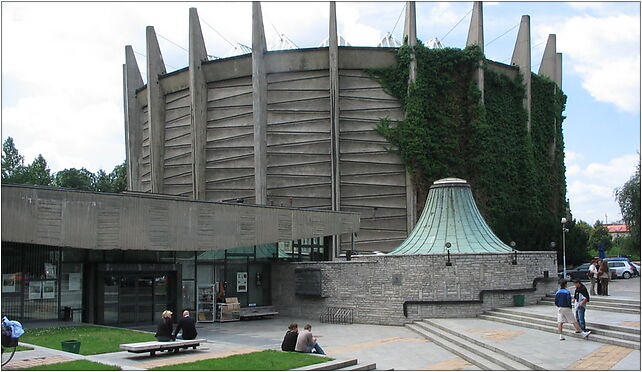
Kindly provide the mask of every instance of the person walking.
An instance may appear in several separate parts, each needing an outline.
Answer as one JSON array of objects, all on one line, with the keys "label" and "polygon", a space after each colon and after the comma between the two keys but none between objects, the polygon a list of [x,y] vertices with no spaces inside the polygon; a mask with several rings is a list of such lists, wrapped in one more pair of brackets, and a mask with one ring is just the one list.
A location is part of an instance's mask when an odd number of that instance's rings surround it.
[{"label": "person walking", "polygon": [[611,273],[609,268],[608,263],[606,260],[602,260],[599,267],[598,273],[598,277],[600,281],[601,287],[602,295],[607,296],[609,296],[608,291],[608,286],[610,278]]},{"label": "person walking", "polygon": [[572,311],[571,300],[571,294],[566,288],[568,281],[565,279],[560,279],[560,288],[555,295],[555,304],[558,309],[558,332],[560,341],[566,340],[563,334],[563,325],[565,322],[572,323],[578,333],[580,333],[584,338],[588,338],[591,332],[592,331],[582,331]]},{"label": "person walking", "polygon": [[282,344],[282,351],[295,351],[295,347],[297,342],[298,334],[298,323],[292,323],[288,326],[288,330],[285,335]]},{"label": "person walking", "polygon": [[172,332],[173,328],[172,319],[172,311],[168,310],[163,311],[161,319],[158,324],[157,331],[155,335],[158,341],[165,342],[173,340]]},{"label": "person walking", "polygon": [[[192,340],[196,338],[197,334],[194,318],[191,317],[188,310],[184,310],[182,314],[182,318],[178,322],[176,328],[174,332],[174,338],[177,339]],[[182,329],[182,333],[178,333],[181,331]]]},{"label": "person walking", "polygon": [[575,289],[574,296],[575,310],[575,315],[581,329],[585,332],[587,331],[585,319],[586,304],[590,301],[590,297],[587,288],[583,285],[579,279],[574,279]]},{"label": "person walking", "polygon": [[320,354],[325,355],[325,353],[318,343],[316,338],[312,336],[310,323],[304,326],[304,330],[298,333],[295,349],[296,352],[310,353],[314,350],[316,353]]},{"label": "person walking", "polygon": [[597,260],[593,259],[589,267],[588,275],[590,282],[590,295],[596,296],[596,290],[597,274],[598,270],[597,265]]}]

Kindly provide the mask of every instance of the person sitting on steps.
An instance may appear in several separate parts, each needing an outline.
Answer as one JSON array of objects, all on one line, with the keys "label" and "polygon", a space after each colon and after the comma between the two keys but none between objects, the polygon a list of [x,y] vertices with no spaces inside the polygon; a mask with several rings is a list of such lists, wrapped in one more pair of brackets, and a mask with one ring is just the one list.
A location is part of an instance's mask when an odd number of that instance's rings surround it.
[{"label": "person sitting on steps", "polygon": [[297,342],[298,332],[298,323],[292,323],[288,326],[288,330],[285,335],[282,344],[282,351],[291,351],[289,352],[295,351],[295,347]]}]

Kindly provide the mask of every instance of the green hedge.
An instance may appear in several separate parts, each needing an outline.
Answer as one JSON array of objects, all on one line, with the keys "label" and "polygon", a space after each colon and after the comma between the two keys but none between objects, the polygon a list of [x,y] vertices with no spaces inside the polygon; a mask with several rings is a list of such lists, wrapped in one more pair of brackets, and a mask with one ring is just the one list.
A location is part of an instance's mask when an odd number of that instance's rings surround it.
[{"label": "green hedge", "polygon": [[[388,150],[399,154],[409,172],[418,191],[417,207],[420,214],[429,187],[435,180],[446,177],[464,178],[470,183],[480,211],[495,233],[505,242],[516,241],[520,250],[548,250],[550,242],[559,240],[559,219],[564,215],[566,190],[563,158],[562,117],[566,98],[553,82],[537,75],[532,75],[531,133],[527,128],[527,113],[523,106],[525,91],[521,75],[514,79],[493,71],[486,66],[483,54],[478,47],[430,49],[419,43],[416,47],[402,46],[398,52],[398,63],[394,67],[369,70],[371,77],[378,81],[387,92],[400,100],[405,116],[404,120],[395,123],[383,117],[376,130],[393,145]],[[480,62],[484,69],[484,104],[480,104],[481,93],[476,84],[475,75]],[[408,73],[413,50],[417,63],[417,78],[415,84],[408,84]]]}]

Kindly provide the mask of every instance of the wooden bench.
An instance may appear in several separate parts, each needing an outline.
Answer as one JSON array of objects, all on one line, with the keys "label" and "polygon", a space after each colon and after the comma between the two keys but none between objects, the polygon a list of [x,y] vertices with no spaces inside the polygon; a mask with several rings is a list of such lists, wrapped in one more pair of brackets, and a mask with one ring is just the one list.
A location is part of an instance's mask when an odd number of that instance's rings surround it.
[{"label": "wooden bench", "polygon": [[182,348],[186,349],[190,347],[194,349],[202,343],[208,342],[206,339],[195,339],[191,340],[180,340],[164,342],[156,341],[141,342],[137,343],[121,344],[119,345],[121,350],[125,350],[134,353],[142,353],[149,352],[150,356],[154,356],[156,351],[174,350],[174,352],[178,352]]},{"label": "wooden bench", "polygon": [[274,307],[268,306],[260,306],[258,307],[246,307],[240,309],[240,318],[242,319],[253,318],[257,318],[261,317],[278,315],[279,313],[272,308]]}]

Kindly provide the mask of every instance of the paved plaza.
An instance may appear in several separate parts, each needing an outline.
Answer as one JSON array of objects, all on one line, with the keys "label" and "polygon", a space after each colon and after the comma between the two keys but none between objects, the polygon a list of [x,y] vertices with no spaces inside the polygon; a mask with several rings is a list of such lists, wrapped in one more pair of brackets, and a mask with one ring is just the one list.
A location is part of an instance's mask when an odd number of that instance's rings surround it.
[{"label": "paved plaza", "polygon": [[[377,369],[412,370],[480,370],[477,367],[404,327],[355,324],[350,325],[324,324],[312,319],[296,319],[280,316],[270,319],[223,323],[198,323],[199,337],[209,341],[199,349],[177,353],[162,353],[154,357],[144,354],[121,352],[89,356],[84,356],[38,347],[31,351],[18,352],[5,369],[17,369],[32,365],[39,365],[71,359],[85,359],[119,366],[127,370],[142,370],[162,365],[167,365],[268,349],[279,349],[288,324],[293,321],[297,322],[300,328],[307,323],[313,324],[313,333],[329,356],[338,359],[355,358],[364,363],[376,363]],[[435,319],[435,321],[471,338],[479,340],[525,359],[547,370],[640,370],[640,350],[633,349],[587,340],[569,337],[564,341],[559,341],[558,336],[553,333],[476,318]],[[586,316],[588,324],[592,322],[631,327],[640,329],[640,315],[591,310],[589,305]],[[615,280],[610,287],[613,299],[640,300],[640,277],[627,280]],[[520,307],[520,311],[555,316],[555,308],[549,304]],[[155,326],[135,327],[135,329],[154,332]]]}]

